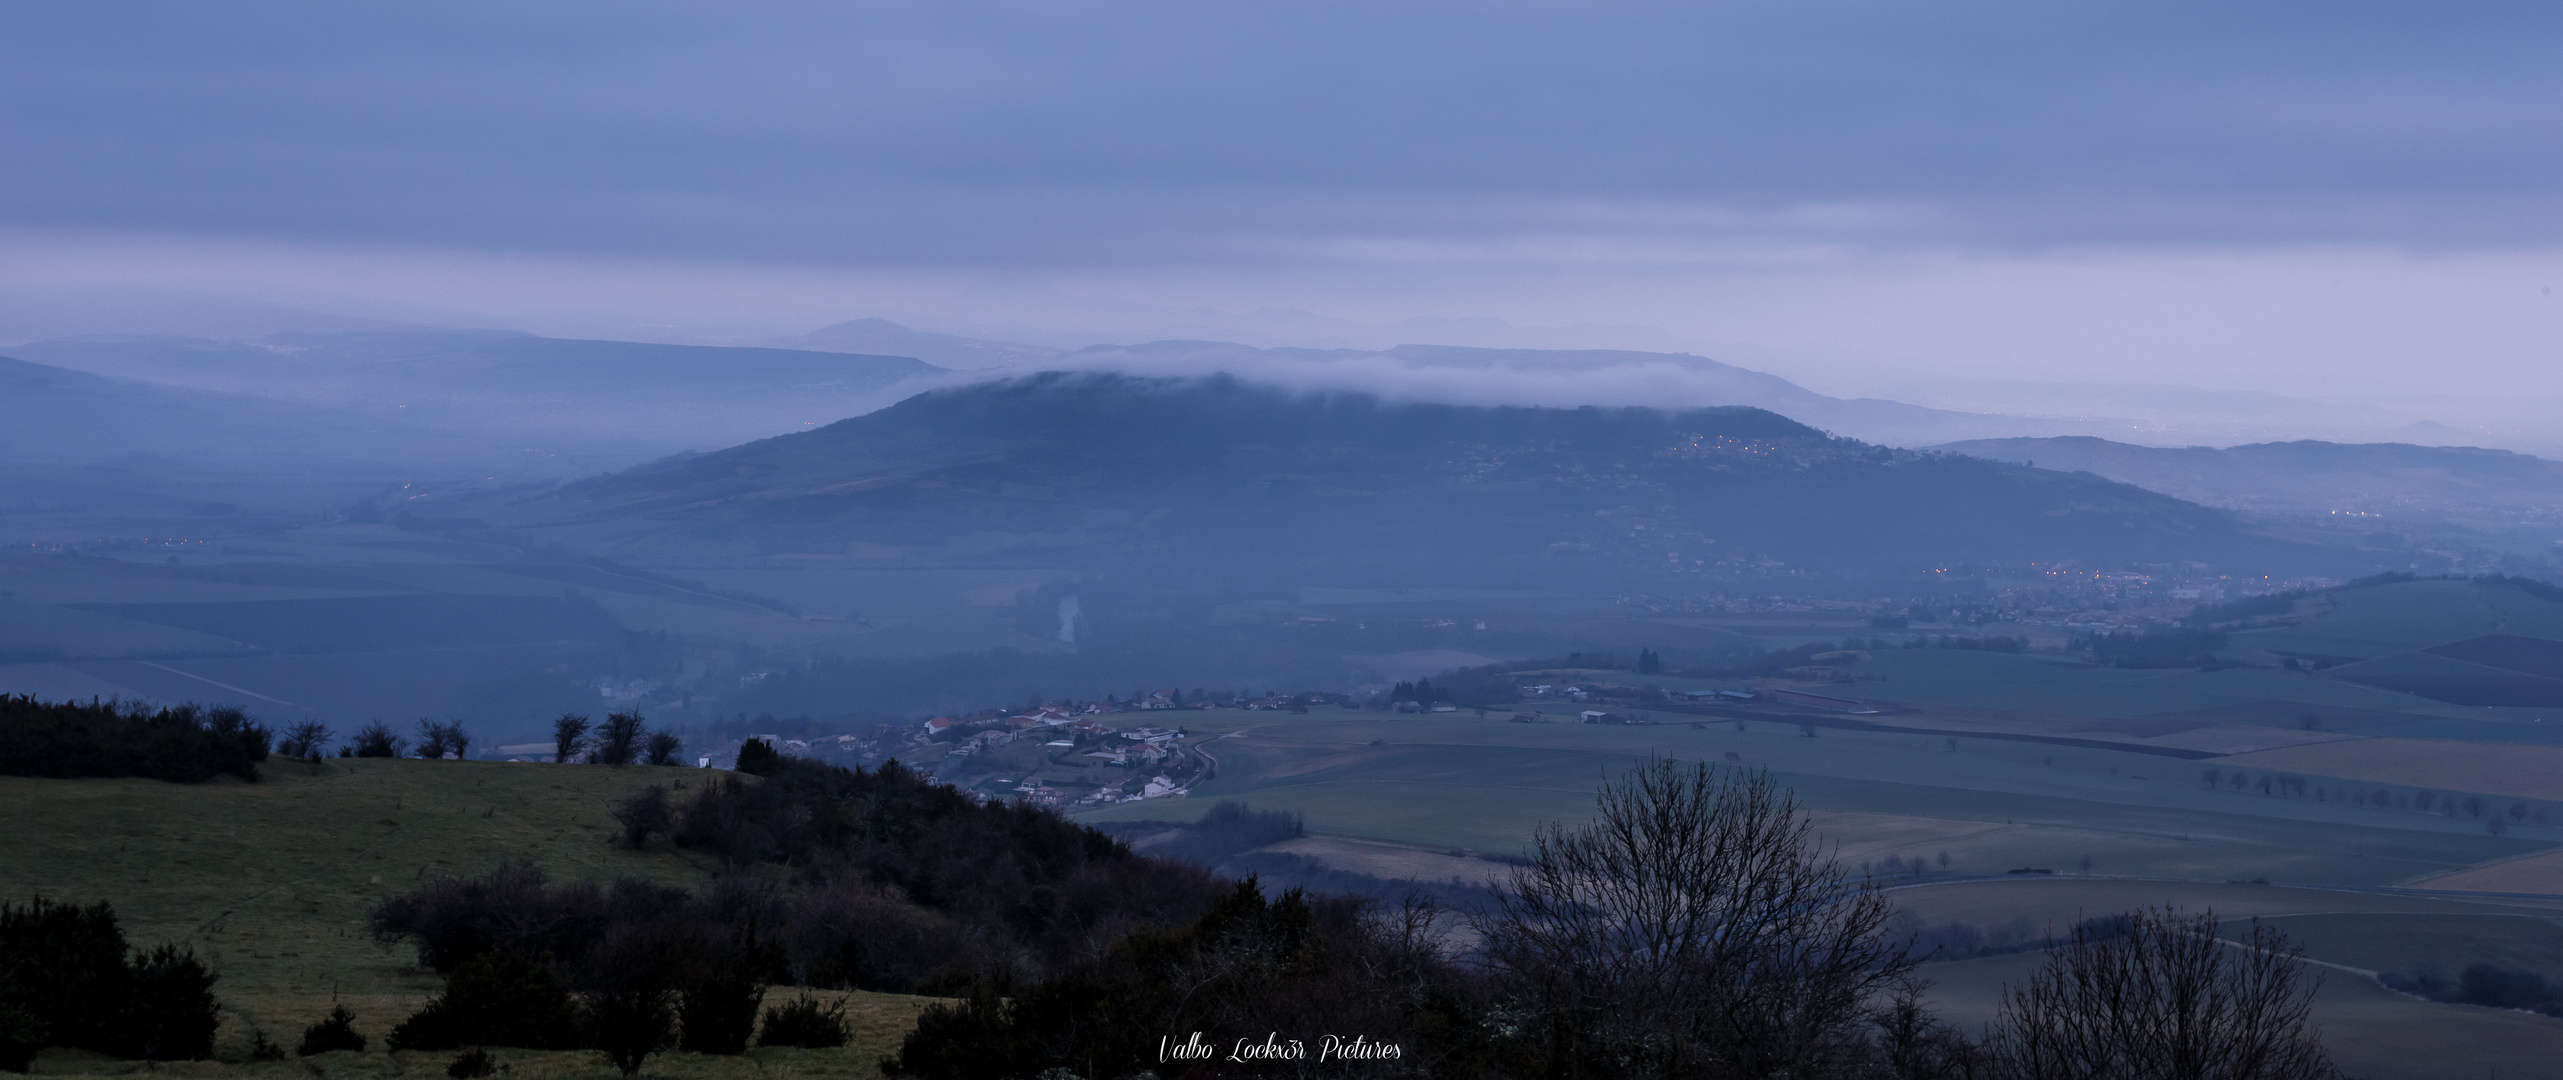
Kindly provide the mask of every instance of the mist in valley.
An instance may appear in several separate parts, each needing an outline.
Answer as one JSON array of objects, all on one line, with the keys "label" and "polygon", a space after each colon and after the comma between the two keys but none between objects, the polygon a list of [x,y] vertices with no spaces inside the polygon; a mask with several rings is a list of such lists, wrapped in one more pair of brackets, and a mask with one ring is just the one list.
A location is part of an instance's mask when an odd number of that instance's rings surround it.
[{"label": "mist in valley", "polygon": [[[1529,1060],[1611,1076],[1702,1075],[1698,1047],[1744,1047],[1671,984],[1643,994],[1542,951],[1540,935],[1609,908],[1577,890],[1636,864],[1704,868],[1681,888],[1805,890],[1775,911],[1848,929],[1821,1042],[1848,1049],[1789,1076],[2081,1076],[2030,1062],[2032,1032],[2088,1018],[2029,989],[2131,950],[2272,986],[2275,1075],[2439,1076],[2448,1062],[2531,1075],[2563,1045],[2563,438],[2550,123],[2552,18],[2209,10],[1539,8],[786,6],[734,17],[667,9],[67,9],[0,16],[14,165],[0,190],[0,810],[0,906],[0,937],[77,924],[117,993],[201,980],[183,1054],[91,1028],[0,958],[0,1066],[75,1073],[113,1057],[211,1057],[247,1076],[305,1030],[302,1054],[502,1055],[535,1071],[736,1077],[743,1066],[962,1079],[1195,1074],[1128,1026],[1371,1025],[1418,1056],[1380,1072],[1503,1078]],[[1622,863],[1590,824],[1699,796],[1679,858]],[[471,995],[513,978],[557,1027],[469,1039]],[[1219,1019],[1150,997],[1141,964],[1192,965]],[[1732,881],[1702,837],[1740,828],[1783,856]]]}]

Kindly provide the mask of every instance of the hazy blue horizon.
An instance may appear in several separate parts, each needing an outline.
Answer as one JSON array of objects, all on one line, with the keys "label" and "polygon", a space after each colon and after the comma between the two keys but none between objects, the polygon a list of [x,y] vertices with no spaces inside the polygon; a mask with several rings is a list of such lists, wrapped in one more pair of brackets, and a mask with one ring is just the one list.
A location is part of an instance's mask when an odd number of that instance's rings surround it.
[{"label": "hazy blue horizon", "polygon": [[2523,5],[2262,7],[1822,4],[1266,6],[940,4],[363,8],[277,2],[218,8],[143,3],[20,8],[0,17],[0,88],[17,165],[0,177],[0,340],[126,329],[185,330],[322,316],[660,341],[764,344],[845,319],[882,315],[926,329],[1057,346],[1201,336],[1264,345],[1379,348],[1405,342],[1691,351],[1852,397],[1929,379],[2171,383],[2217,390],[2401,393],[2562,397],[2558,140],[2541,109],[2563,79],[2546,60],[2561,15]]}]

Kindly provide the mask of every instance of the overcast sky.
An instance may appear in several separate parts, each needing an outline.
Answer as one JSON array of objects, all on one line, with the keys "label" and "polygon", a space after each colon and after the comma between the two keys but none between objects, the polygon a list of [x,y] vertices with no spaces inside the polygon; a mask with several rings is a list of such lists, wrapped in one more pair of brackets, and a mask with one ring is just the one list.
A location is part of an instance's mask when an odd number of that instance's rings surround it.
[{"label": "overcast sky", "polygon": [[2563,10],[2549,4],[1567,3],[585,3],[23,3],[0,8],[0,280],[28,305],[107,285],[209,292],[396,318],[507,323],[545,331],[752,341],[876,313],[955,330],[1111,340],[1194,323],[1266,342],[1385,344],[1410,336],[1692,349],[1846,393],[1917,377],[2029,377],[2375,391],[2426,376],[2440,390],[2519,385],[2563,395]]}]

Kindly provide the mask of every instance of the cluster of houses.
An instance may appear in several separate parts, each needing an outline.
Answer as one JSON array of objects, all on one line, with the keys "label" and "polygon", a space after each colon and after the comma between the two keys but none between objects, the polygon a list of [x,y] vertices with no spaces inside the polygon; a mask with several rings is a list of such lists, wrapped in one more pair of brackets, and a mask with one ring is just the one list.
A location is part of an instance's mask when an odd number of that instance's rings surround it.
[{"label": "cluster of houses", "polygon": [[[1619,692],[1621,697],[1633,689],[1605,684],[1557,684],[1528,684],[1517,687],[1523,696],[1533,698],[1550,698],[1581,702],[1599,700]],[[1747,702],[1757,700],[1758,696],[1755,692],[1731,689],[1668,691],[1669,698],[1696,704]]]},{"label": "cluster of houses", "polygon": [[958,718],[937,716],[924,721],[914,735],[915,743],[952,742],[939,771],[960,781],[971,770],[970,759],[1010,745],[1035,742],[1053,761],[1064,757],[1096,766],[1128,768],[1141,775],[1064,789],[1043,780],[1037,772],[1015,780],[994,777],[961,786],[980,798],[1011,798],[1048,806],[1095,805],[1184,794],[1189,770],[1179,746],[1185,732],[1151,723],[1118,729],[1101,723],[1096,716],[1121,711],[1158,711],[1187,706],[1174,691],[1164,691],[1123,704],[1107,702],[1084,705],[1046,703],[1015,713],[992,711]]}]

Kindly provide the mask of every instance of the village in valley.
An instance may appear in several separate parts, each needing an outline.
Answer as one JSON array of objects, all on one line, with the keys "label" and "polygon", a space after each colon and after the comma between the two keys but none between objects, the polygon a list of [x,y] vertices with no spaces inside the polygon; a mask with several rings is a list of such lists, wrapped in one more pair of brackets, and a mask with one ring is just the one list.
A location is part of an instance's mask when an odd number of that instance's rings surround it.
[{"label": "village in valley", "polygon": [[[761,740],[781,755],[852,767],[875,768],[892,761],[918,769],[982,802],[1018,801],[1067,811],[1185,795],[1198,783],[1218,775],[1218,759],[1200,744],[1235,733],[1237,722],[1213,722],[1202,732],[1204,712],[1379,714],[1419,717],[1462,712],[1519,723],[1649,725],[1662,722],[1639,708],[1786,700],[1853,711],[1857,702],[1789,691],[1721,689],[1687,690],[1609,682],[1591,670],[1487,673],[1508,691],[1497,696],[1515,703],[1499,707],[1454,704],[1450,687],[1437,688],[1428,680],[1362,687],[1349,694],[1317,691],[1220,696],[1164,688],[1125,700],[1059,701],[878,725],[857,734],[783,733],[793,722],[758,718],[778,729],[707,742],[685,753],[698,768],[734,769],[744,744]],[[528,744],[497,747],[494,757],[519,761],[545,761],[544,747]]]},{"label": "village in valley", "polygon": [[937,715],[915,723],[878,725],[862,733],[788,737],[778,733],[753,733],[696,751],[695,764],[708,768],[732,768],[745,741],[764,740],[780,754],[853,767],[877,767],[892,760],[926,772],[980,801],[1021,801],[1045,807],[1074,808],[1184,795],[1194,783],[1216,774],[1216,761],[1193,746],[1200,740],[1171,717],[1178,712],[1214,709],[1306,712],[1313,707],[1360,708],[1351,696],[1316,693],[1214,699],[1167,688],[1123,700],[1045,702],[1021,709],[988,709],[957,717]]}]

